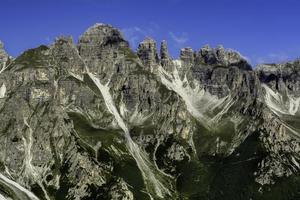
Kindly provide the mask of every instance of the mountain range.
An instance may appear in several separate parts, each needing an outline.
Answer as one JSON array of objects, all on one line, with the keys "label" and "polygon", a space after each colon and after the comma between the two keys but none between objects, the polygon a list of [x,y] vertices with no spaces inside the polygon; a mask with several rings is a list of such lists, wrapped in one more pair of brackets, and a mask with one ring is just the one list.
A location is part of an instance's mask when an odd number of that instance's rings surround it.
[{"label": "mountain range", "polygon": [[108,24],[95,24],[82,34],[76,44],[71,37],[60,36],[49,46],[43,45],[26,51],[16,58],[9,56],[4,49],[4,45],[0,43],[0,199],[7,200],[134,200],[168,199],[175,200],[292,200],[300,199],[300,108],[300,60],[276,64],[260,64],[254,69],[239,52],[219,46],[214,48],[207,45],[196,51],[190,48],[182,48],[178,59],[172,59],[168,52],[167,42],[162,40],[159,52],[155,40],[147,38],[140,43],[136,51],[132,50],[120,31]]}]

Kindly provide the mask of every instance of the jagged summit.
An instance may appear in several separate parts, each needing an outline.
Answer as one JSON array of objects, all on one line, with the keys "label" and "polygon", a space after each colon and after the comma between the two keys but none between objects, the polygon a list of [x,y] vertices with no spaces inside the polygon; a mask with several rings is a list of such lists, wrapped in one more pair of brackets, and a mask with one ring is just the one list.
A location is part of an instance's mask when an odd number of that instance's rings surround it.
[{"label": "jagged summit", "polygon": [[182,48],[180,51],[180,59],[185,62],[187,63],[194,64],[194,61],[195,57],[193,49],[190,47],[185,47],[186,48]]},{"label": "jagged summit", "polygon": [[167,41],[165,40],[164,39],[161,43],[160,54],[160,58],[163,59],[169,59],[170,57],[168,50]]},{"label": "jagged summit", "polygon": [[280,63],[276,64],[277,63],[269,64],[258,64],[255,69],[255,71],[256,71],[262,74],[262,73],[266,75],[271,75],[271,74],[282,77],[286,77],[286,76],[294,74],[298,74],[300,69],[300,59],[297,59],[297,60]]},{"label": "jagged summit", "polygon": [[[203,46],[198,52],[189,47],[181,48],[179,59],[186,63],[188,63],[192,65],[197,64],[202,64],[216,66],[236,66],[242,69],[248,70],[252,70],[252,68],[245,57],[244,57],[237,51],[230,49],[226,49],[221,45],[215,48],[212,48],[208,45]],[[148,65],[156,63],[160,60],[162,65],[166,65],[172,59],[168,51],[167,43],[164,39],[161,43],[159,56],[158,57],[156,41],[151,38],[146,38],[138,45],[137,53],[138,57],[142,60],[145,65]]]},{"label": "jagged summit", "polygon": [[79,46],[83,46],[85,44],[90,43],[94,45],[104,46],[107,45],[123,45],[128,46],[128,42],[126,42],[121,33],[118,29],[115,28],[108,24],[96,23],[96,24],[87,29],[87,30],[79,39],[79,43],[78,41]]},{"label": "jagged summit", "polygon": [[[198,51],[194,51],[191,47],[186,47],[181,49],[179,59],[187,63],[194,64],[198,64],[228,66],[233,66],[235,65],[241,68],[249,70],[252,68],[245,58],[238,52],[234,50],[230,49],[226,49],[221,45],[215,48],[210,47],[209,45],[206,45]],[[115,46],[123,46],[129,48],[129,44],[118,29],[109,24],[100,23],[96,23],[90,27],[79,37],[78,44],[78,49],[81,54],[88,53],[95,54],[99,54],[101,50],[96,47],[105,47],[106,45]],[[163,40],[160,47],[160,52],[158,55],[156,43],[154,39],[147,37],[139,45],[137,51],[137,55],[145,65],[157,64],[160,63],[164,65],[171,62],[172,58],[168,52],[167,41]],[[57,38],[55,42],[68,42],[73,44],[73,38],[71,37],[61,36]],[[0,49],[2,56],[7,54],[3,49],[4,45],[0,40]],[[93,52],[91,52],[91,48],[93,48]]]},{"label": "jagged summit", "polygon": [[160,55],[161,65],[164,67],[168,66],[168,64],[169,66],[172,60],[171,56],[169,54],[167,43],[166,39],[165,41],[164,39],[161,43],[160,50]]},{"label": "jagged summit", "polygon": [[65,43],[74,44],[74,40],[72,36],[60,36],[56,38],[55,39],[54,43]]},{"label": "jagged summit", "polygon": [[206,64],[215,65],[232,66],[236,65],[244,69],[248,69],[248,70],[252,69],[252,68],[245,58],[237,51],[230,49],[226,49],[221,45],[215,48],[210,47],[209,45],[206,45],[200,49],[196,56]]},{"label": "jagged summit", "polygon": [[145,40],[140,43],[137,50],[137,54],[138,56],[142,61],[145,65],[150,66],[158,63],[159,59],[157,51],[156,42],[154,39],[150,38],[146,38]]}]

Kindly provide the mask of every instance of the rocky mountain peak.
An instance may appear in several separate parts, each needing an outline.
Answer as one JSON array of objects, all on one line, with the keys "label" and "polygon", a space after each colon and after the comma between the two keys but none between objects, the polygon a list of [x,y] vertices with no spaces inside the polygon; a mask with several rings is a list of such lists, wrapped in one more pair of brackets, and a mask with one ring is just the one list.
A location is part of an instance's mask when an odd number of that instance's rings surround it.
[{"label": "rocky mountain peak", "polygon": [[59,37],[58,37],[55,39],[55,43],[60,44],[68,43],[69,44],[74,44],[74,41],[72,36],[61,36]]},{"label": "rocky mountain peak", "polygon": [[128,44],[123,37],[120,31],[110,25],[100,23],[96,23],[96,24],[87,29],[87,30],[79,39],[79,46],[81,46],[88,43],[98,46],[113,45],[119,45],[124,46],[122,45],[128,46]]},{"label": "rocky mountain peak", "polygon": [[210,45],[206,45],[202,47],[199,52],[200,59],[205,63],[208,64],[213,64],[217,62],[216,55],[214,49],[209,46]]},{"label": "rocky mountain peak", "polygon": [[282,92],[286,93],[287,89],[291,96],[291,94],[292,94],[296,96],[299,96],[300,84],[299,72],[300,68],[300,62],[299,60],[295,60],[295,61],[283,63],[275,64],[261,64],[257,65],[255,71],[257,72],[258,76],[262,83],[266,84],[271,88],[280,92]]},{"label": "rocky mountain peak", "polygon": [[220,45],[215,48],[210,47],[209,45],[206,45],[200,49],[198,56],[200,60],[206,64],[212,65],[231,66],[235,65],[241,68],[249,70],[253,68],[248,64],[246,59],[238,52],[234,50],[230,49],[226,49],[221,45]]},{"label": "rocky mountain peak", "polygon": [[160,54],[161,64],[162,66],[166,66],[170,64],[171,60],[171,58],[168,51],[167,43],[164,39],[161,43]]},{"label": "rocky mountain peak", "polygon": [[182,48],[180,52],[180,59],[186,63],[190,64],[194,64],[194,52],[192,48],[188,47],[184,48]]},{"label": "rocky mountain peak", "polygon": [[97,23],[88,29],[79,39],[77,47],[79,53],[82,58],[90,68],[91,71],[96,70],[102,70],[107,67],[109,68],[109,66],[106,62],[112,62],[118,54],[120,49],[129,49],[129,44],[123,37],[120,31],[110,25],[102,24]]},{"label": "rocky mountain peak", "polygon": [[167,45],[167,41],[165,40],[164,39],[161,43],[160,54],[161,59],[169,59],[170,58]]},{"label": "rocky mountain peak", "polygon": [[144,64],[147,66],[149,66],[158,63],[159,58],[158,57],[157,51],[156,44],[155,40],[154,40],[150,38],[147,38],[139,44],[137,52],[138,57],[142,60],[143,64]]}]

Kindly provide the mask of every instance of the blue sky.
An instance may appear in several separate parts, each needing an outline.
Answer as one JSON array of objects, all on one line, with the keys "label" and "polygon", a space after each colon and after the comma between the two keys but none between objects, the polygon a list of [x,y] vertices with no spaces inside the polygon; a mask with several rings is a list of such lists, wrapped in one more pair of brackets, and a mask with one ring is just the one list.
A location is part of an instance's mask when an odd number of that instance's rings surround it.
[{"label": "blue sky", "polygon": [[137,44],[146,37],[153,37],[159,44],[162,39],[168,40],[169,50],[173,58],[178,56],[180,48],[189,46],[196,50],[206,44],[213,46],[221,44],[226,48],[236,49],[243,55],[248,58],[253,65],[266,62],[280,62],[300,57],[300,1],[294,0],[1,0],[0,23],[0,39],[5,43],[7,51],[12,55],[16,56],[26,49],[35,47],[41,44],[50,44],[57,35],[72,35],[75,41],[90,26],[97,22],[108,23],[122,30],[132,46],[136,49]]}]

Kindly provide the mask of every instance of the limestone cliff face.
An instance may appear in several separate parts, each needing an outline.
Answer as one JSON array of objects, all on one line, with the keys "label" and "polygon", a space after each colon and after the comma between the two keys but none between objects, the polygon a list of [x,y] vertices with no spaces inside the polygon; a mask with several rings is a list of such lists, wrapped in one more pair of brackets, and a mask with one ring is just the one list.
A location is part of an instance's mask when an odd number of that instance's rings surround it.
[{"label": "limestone cliff face", "polygon": [[5,50],[4,49],[4,45],[0,40],[0,67],[3,67],[6,63],[8,61],[9,57]]},{"label": "limestone cliff face", "polygon": [[263,89],[262,99],[269,110],[264,116],[264,130],[267,133],[260,136],[269,155],[260,164],[261,169],[260,170],[261,174],[257,177],[258,182],[265,183],[275,183],[274,178],[279,177],[289,176],[299,171],[299,153],[300,147],[298,142],[299,138],[298,133],[300,128],[299,123],[300,88],[299,87],[299,61],[297,61],[279,64],[267,64],[258,66],[256,69]]},{"label": "limestone cliff face", "polygon": [[15,59],[10,59],[0,43],[0,63],[3,67],[0,76],[0,143],[0,198],[25,199],[191,199],[283,199],[287,194],[285,190],[277,191],[286,184],[292,185],[288,195],[290,199],[297,199],[300,148],[299,143],[299,88],[298,61],[277,65],[261,65],[255,71],[238,52],[221,47],[213,48],[206,46],[197,51],[187,47],[181,50],[179,59],[173,60],[168,52],[167,41],[162,41],[159,52],[155,41],[148,38],[141,42],[136,53],[132,50],[120,31],[110,25],[95,24],[80,37],[78,43],[74,43],[72,37],[59,37],[51,46],[42,46],[28,50]]}]

